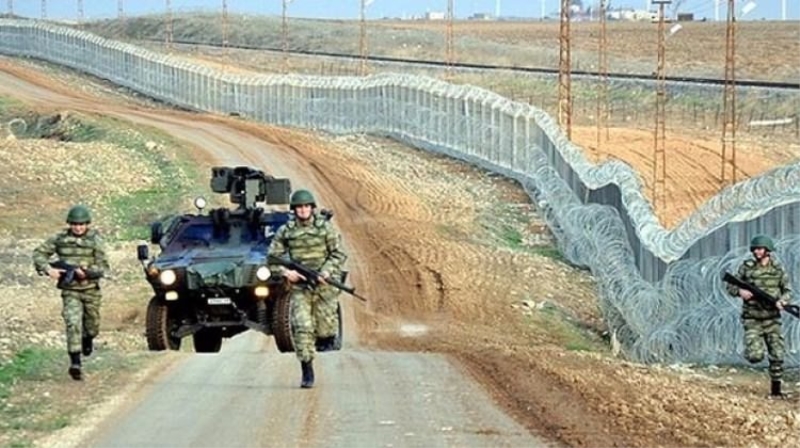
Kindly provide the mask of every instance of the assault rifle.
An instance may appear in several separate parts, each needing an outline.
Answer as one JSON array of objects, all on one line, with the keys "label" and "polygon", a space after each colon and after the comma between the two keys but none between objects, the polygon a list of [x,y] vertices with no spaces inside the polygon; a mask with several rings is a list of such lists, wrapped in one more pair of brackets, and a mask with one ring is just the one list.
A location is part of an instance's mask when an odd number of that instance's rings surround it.
[{"label": "assault rifle", "polygon": [[[76,273],[75,272],[79,267],[70,264],[62,260],[49,263],[51,267],[65,271],[58,277],[57,288],[62,288],[68,285],[74,281],[76,277]],[[94,280],[98,279],[102,277],[100,273],[88,269],[84,269],[85,279]]]},{"label": "assault rifle", "polygon": [[[758,287],[742,280],[735,276],[725,271],[722,280],[730,284],[749,291],[752,293],[754,298],[755,298],[763,304],[773,307],[775,307],[778,300]],[[784,305],[783,310],[797,318],[800,319],[800,306],[791,304]]]},{"label": "assault rifle", "polygon": [[[274,256],[270,256],[268,261],[285,267],[291,270],[295,270],[306,278],[306,282],[312,287],[317,287],[322,279],[321,273],[299,263],[286,258]],[[344,284],[331,278],[329,278],[323,281],[333,287],[349,294],[366,303],[368,299],[360,295],[355,292],[355,288]]]}]

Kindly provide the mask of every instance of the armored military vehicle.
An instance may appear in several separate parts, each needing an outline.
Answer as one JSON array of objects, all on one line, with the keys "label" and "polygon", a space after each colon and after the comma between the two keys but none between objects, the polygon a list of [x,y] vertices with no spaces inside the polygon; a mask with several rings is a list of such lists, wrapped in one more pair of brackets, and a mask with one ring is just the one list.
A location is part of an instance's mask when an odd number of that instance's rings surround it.
[{"label": "armored military vehicle", "polygon": [[[217,208],[205,213],[206,201],[201,197],[194,199],[198,213],[168,216],[151,224],[150,243],[159,246],[160,253],[151,259],[148,244],[140,245],[137,250],[146,278],[155,293],[148,303],[146,318],[146,339],[150,350],[179,350],[182,338],[192,335],[195,352],[219,352],[223,340],[250,329],[273,336],[280,352],[293,351],[290,321],[290,305],[288,289],[282,277],[272,275],[265,257],[272,237],[280,226],[290,220],[291,212],[285,210],[267,211],[256,204],[277,205],[288,204],[291,192],[289,179],[278,179],[249,167],[214,167],[209,185],[214,193],[228,193],[235,208]],[[342,326],[340,309],[339,332],[335,349],[341,348]],[[331,213],[323,212],[330,220]]]}]

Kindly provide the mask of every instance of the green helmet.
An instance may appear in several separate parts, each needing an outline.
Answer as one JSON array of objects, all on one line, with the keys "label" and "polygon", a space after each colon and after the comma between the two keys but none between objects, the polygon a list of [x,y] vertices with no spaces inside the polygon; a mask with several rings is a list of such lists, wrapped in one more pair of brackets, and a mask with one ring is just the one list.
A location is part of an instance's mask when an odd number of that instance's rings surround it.
[{"label": "green helmet", "polygon": [[773,240],[769,237],[764,235],[759,235],[752,238],[750,245],[750,249],[751,251],[756,248],[760,247],[765,249],[770,252],[774,251],[774,244]]},{"label": "green helmet", "polygon": [[296,190],[292,195],[290,199],[290,207],[293,208],[300,205],[305,205],[309,204],[313,207],[316,207],[316,202],[314,197],[310,191],[306,190]]},{"label": "green helmet", "polygon": [[76,205],[71,207],[67,215],[66,222],[72,224],[87,224],[91,222],[91,215],[89,210],[86,206],[80,205]]}]

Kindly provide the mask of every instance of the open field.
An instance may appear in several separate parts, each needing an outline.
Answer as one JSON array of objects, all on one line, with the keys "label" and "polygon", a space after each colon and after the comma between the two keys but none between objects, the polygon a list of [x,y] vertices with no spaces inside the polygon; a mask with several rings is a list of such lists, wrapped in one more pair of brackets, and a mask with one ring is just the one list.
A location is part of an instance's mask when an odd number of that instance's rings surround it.
[{"label": "open field", "polygon": [[[684,87],[671,91],[667,108],[667,158],[666,203],[656,211],[663,225],[673,227],[723,187],[720,181],[721,159],[721,91],[696,91]],[[620,159],[628,163],[640,173],[644,186],[651,184],[655,93],[638,86],[615,84],[609,93],[611,110],[608,139],[597,143],[595,131],[597,86],[594,82],[574,80],[572,85],[575,98],[573,140],[585,149],[590,160]],[[138,40],[164,38],[164,24],[159,17],[130,18],[123,24],[113,20],[87,25],[88,29],[116,39],[132,39],[157,51],[168,51],[230,71],[281,72],[285,67],[294,72],[329,75],[356,75],[359,62],[290,54],[285,61],[282,53],[181,45],[166,48],[159,42]],[[759,91],[743,91],[738,93],[738,129],[737,156],[740,179],[758,175],[771,168],[800,159],[800,121],[775,127],[750,127],[750,121],[800,116],[800,90],[781,94]],[[558,22],[505,22],[459,21],[454,24],[455,52],[457,61],[558,68]],[[800,24],[796,22],[755,22],[739,22],[737,30],[737,76],[750,79],[800,81]],[[720,23],[691,22],[668,40],[667,73],[673,75],[722,77],[724,66],[725,25]],[[445,22],[417,21],[369,21],[367,49],[371,55],[437,60],[445,59]],[[655,25],[648,23],[608,22],[609,70],[630,73],[652,73],[655,67]],[[483,87],[518,101],[528,102],[554,114],[557,108],[557,85],[554,80],[509,73],[455,73],[449,81]],[[289,49],[359,54],[358,22],[290,19],[288,39]],[[229,43],[282,48],[279,18],[232,15]],[[217,15],[187,14],[175,18],[174,38],[200,42],[221,42],[221,21]],[[572,25],[573,68],[587,70],[597,69],[597,23],[579,22]],[[397,70],[444,78],[444,71],[387,65],[369,64],[371,73]],[[699,159],[702,163],[684,163]],[[652,195],[649,186],[644,194]]]},{"label": "open field", "polygon": [[[84,78],[26,63],[1,65],[6,87],[16,78],[16,94],[48,114],[65,110],[76,116],[99,114],[158,117],[174,129],[177,123],[198,131],[182,136],[196,143],[214,137],[214,130],[244,153],[260,140],[279,150],[280,157],[261,159],[295,164],[318,180],[320,196],[337,211],[336,224],[366,263],[354,265],[364,283],[356,284],[372,299],[368,308],[353,306],[362,345],[341,354],[392,350],[446,353],[479,381],[519,421],[535,434],[543,434],[567,446],[743,446],[776,447],[796,445],[800,419],[796,400],[765,402],[766,383],[763,374],[729,367],[645,366],[619,360],[602,337],[602,324],[591,276],[560,261],[536,209],[519,186],[452,160],[433,156],[384,140],[358,136],[334,137],[304,131],[278,129],[233,118],[132,106],[129,100]],[[115,264],[131,283],[115,278],[108,296],[120,300],[108,314],[117,332],[111,342],[124,336],[141,346],[142,308],[115,322],[123,304],[144,303],[122,287],[141,287],[130,247],[122,244]],[[15,175],[20,186],[37,187],[37,174],[29,166],[49,174],[63,171],[59,160],[47,156],[59,142],[11,139],[8,148],[25,147],[32,159],[25,170],[13,170],[13,164],[4,164],[6,176]],[[52,409],[67,409],[75,391],[62,372],[43,381],[34,378],[36,399],[46,393]],[[293,395],[290,403],[281,404],[313,413],[312,419],[296,419],[302,424],[319,425],[329,413],[323,393],[306,396]],[[99,156],[88,159],[102,170],[120,157],[120,148],[102,150],[76,142],[71,152],[90,151]],[[82,420],[77,415],[70,420],[57,419],[17,435],[22,443]],[[362,379],[361,366],[348,366],[340,371],[326,371],[322,391],[329,392],[351,375]],[[1,308],[18,322],[32,322],[37,309],[9,306]],[[58,333],[57,303],[50,296],[47,321],[40,328]],[[31,215],[52,203],[45,196],[32,203],[14,200]],[[141,159],[127,169],[160,180],[160,175]],[[118,382],[151,386],[153,378],[128,374]],[[264,403],[283,391],[244,389]],[[190,385],[212,395],[222,384],[203,381]],[[423,380],[424,402],[450,391],[430,390]],[[401,330],[409,322],[428,332],[411,336]],[[456,427],[455,431],[497,432],[493,427]],[[191,152],[202,166],[210,155],[197,148]],[[55,212],[39,230],[56,226],[61,218]],[[786,388],[796,390],[796,372],[789,372]],[[264,420],[259,413],[244,413],[240,418]],[[16,268],[25,270],[23,257],[17,257]],[[15,291],[29,291],[28,283],[17,285]],[[90,373],[107,371],[94,363]],[[48,440],[64,440],[61,430]],[[53,291],[41,283],[36,292]],[[235,404],[228,412],[249,408]],[[368,384],[358,391],[372,393]],[[368,395],[366,407],[377,398]],[[102,228],[115,228],[109,220]],[[9,289],[9,303],[16,298]],[[103,381],[97,373],[91,381]]]}]

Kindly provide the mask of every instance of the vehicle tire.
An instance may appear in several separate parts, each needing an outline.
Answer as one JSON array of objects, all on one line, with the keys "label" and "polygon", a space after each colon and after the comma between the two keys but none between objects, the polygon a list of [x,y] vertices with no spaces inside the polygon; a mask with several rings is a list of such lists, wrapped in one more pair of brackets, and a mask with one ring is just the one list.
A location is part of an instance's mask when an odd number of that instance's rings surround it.
[{"label": "vehicle tire", "polygon": [[262,300],[256,304],[255,313],[255,321],[259,324],[264,326],[268,328],[270,324],[268,316],[268,308],[266,302]]},{"label": "vehicle tire", "polygon": [[219,329],[209,328],[198,331],[192,335],[193,339],[194,349],[196,353],[216,353],[220,351],[222,342],[222,334]]},{"label": "vehicle tire", "polygon": [[281,353],[294,352],[294,346],[292,337],[291,320],[291,296],[290,291],[286,291],[275,299],[275,303],[272,316],[271,328],[274,336],[277,348]]},{"label": "vehicle tire", "polygon": [[342,349],[343,344],[343,320],[341,304],[339,302],[337,305],[338,331],[334,341],[333,350],[337,351]]},{"label": "vehicle tire", "polygon": [[175,322],[170,316],[168,303],[161,297],[155,296],[150,299],[147,309],[146,320],[146,337],[149,350],[153,351],[174,350],[180,350],[181,339],[171,336],[171,332],[175,329]]}]

